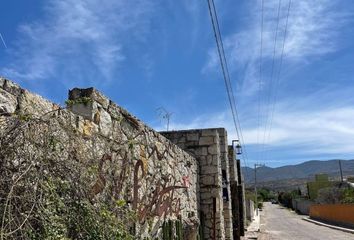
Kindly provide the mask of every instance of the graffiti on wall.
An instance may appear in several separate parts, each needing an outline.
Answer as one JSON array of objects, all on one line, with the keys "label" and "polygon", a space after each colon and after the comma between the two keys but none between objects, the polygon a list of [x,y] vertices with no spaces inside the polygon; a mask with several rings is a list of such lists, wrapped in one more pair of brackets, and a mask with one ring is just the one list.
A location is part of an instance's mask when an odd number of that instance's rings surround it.
[{"label": "graffiti on wall", "polygon": [[[137,210],[139,221],[143,222],[149,217],[153,216],[164,217],[170,215],[176,215],[176,216],[180,214],[180,200],[174,196],[176,189],[186,188],[185,186],[173,185],[168,184],[172,182],[167,182],[163,183],[160,181],[155,182],[155,188],[149,196],[145,195],[139,196],[140,183],[143,179],[145,175],[143,168],[143,163],[140,159],[136,163],[134,173],[134,180],[133,205],[133,209]],[[140,174],[141,178],[138,178]]]},{"label": "graffiti on wall", "polygon": [[[184,176],[179,181],[175,180],[173,176],[164,175],[156,179],[154,175],[148,179],[146,178],[148,166],[147,161],[154,161],[151,159],[154,155],[159,160],[165,160],[166,149],[162,154],[155,145],[151,152],[147,154],[141,148],[139,158],[132,161],[129,159],[131,155],[126,151],[122,151],[120,154],[122,162],[127,164],[120,164],[120,171],[113,177],[114,181],[112,182],[111,193],[115,199],[121,199],[126,192],[127,188],[125,188],[127,185],[132,184],[130,198],[127,202],[131,203],[133,209],[137,212],[138,220],[142,223],[150,218],[155,217],[163,218],[169,216],[176,216],[180,215],[181,207],[180,199],[176,195],[176,191],[183,189],[187,189],[190,184],[189,176]],[[113,163],[116,160],[109,154],[104,154],[101,158],[98,165],[98,175],[96,181],[93,185],[91,191],[91,198],[94,198],[98,194],[103,192],[107,184],[107,174],[104,169],[105,164]],[[150,186],[149,189],[144,188],[143,184]]]}]

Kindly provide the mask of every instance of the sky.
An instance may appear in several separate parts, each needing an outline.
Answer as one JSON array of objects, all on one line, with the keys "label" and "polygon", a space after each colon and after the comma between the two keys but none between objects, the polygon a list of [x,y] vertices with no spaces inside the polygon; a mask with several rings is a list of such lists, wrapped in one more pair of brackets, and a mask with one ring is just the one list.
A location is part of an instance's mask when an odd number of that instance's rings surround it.
[{"label": "sky", "polygon": [[[171,114],[169,130],[221,127],[227,128],[229,141],[237,139],[228,102],[206,0],[36,0],[1,0],[0,5],[1,12],[0,31],[0,75],[12,80],[24,87],[64,106],[68,89],[75,87],[95,87],[117,103],[157,130],[166,130],[166,122],[158,109],[163,108]],[[309,160],[344,159],[354,159],[354,0],[293,0],[289,6],[289,0],[264,0],[262,9],[262,0],[215,0],[216,7],[244,142],[243,146],[242,163],[252,167],[255,162],[272,167],[298,163]]]}]

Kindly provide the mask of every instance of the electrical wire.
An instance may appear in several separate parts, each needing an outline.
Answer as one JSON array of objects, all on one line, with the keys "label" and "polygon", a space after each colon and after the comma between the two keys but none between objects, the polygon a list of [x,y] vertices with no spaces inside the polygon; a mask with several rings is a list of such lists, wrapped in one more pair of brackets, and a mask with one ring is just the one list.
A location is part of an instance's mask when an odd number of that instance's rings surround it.
[{"label": "electrical wire", "polygon": [[[280,58],[279,69],[277,76],[276,82],[276,86],[279,86],[281,71],[283,63],[284,53],[286,39],[287,33],[288,23],[291,5],[292,0],[289,0],[287,12],[287,14],[285,26],[284,35],[283,39],[282,50]],[[268,137],[267,141],[269,142],[270,140],[272,127],[274,119],[275,106],[277,101],[278,89],[276,88],[275,90],[274,99],[271,111],[271,115],[269,127]]]},{"label": "electrical wire", "polygon": [[281,4],[282,0],[279,0],[278,2],[277,21],[275,35],[273,48],[273,52],[271,69],[271,73],[269,85],[269,90],[267,99],[266,103],[265,112],[266,112],[264,128],[263,137],[262,149],[263,155],[263,162],[265,159],[265,148],[267,135],[268,125],[270,114],[270,108],[273,91],[272,92],[273,87],[273,83],[274,69],[275,63],[276,49],[277,45],[278,33],[280,18],[280,14]]},{"label": "electrical wire", "polygon": [[257,156],[258,162],[260,159],[261,150],[260,137],[260,132],[261,112],[261,106],[262,82],[262,69],[263,49],[263,35],[264,15],[264,0],[261,0],[261,28],[260,41],[260,45],[259,70],[258,93],[258,113],[257,132],[257,146],[259,146],[260,147],[256,150],[258,151]]},{"label": "electrical wire", "polygon": [[248,154],[245,145],[240,122],[236,106],[235,99],[233,92],[226,58],[221,35],[218,21],[216,8],[213,0],[207,0],[208,4],[209,12],[211,19],[212,24],[215,38],[217,46],[219,58],[222,70],[224,80],[229,102],[232,115],[233,121],[237,136],[240,141],[241,147],[242,145],[245,153],[243,159],[245,167],[247,166],[246,159],[248,162]]}]

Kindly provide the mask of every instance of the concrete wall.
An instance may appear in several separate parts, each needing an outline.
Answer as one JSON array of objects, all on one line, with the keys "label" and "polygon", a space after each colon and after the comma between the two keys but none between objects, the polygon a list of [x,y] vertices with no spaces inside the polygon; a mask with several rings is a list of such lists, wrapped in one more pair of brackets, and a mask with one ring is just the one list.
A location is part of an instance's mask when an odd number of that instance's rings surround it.
[{"label": "concrete wall", "polygon": [[[51,156],[58,155],[62,161],[74,162],[80,170],[87,183],[87,188],[82,190],[93,205],[103,203],[112,204],[123,199],[137,214],[137,221],[135,225],[135,231],[137,238],[162,238],[162,224],[167,221],[181,221],[183,226],[183,239],[196,239],[199,224],[197,198],[197,182],[198,166],[195,158],[143,123],[125,110],[114,103],[95,89],[73,89],[69,94],[68,106],[65,110],[37,95],[31,93],[8,80],[0,78],[0,122],[9,124],[1,124],[1,131],[6,133],[13,122],[18,122],[22,128],[17,128],[25,136],[32,132],[32,139],[23,139],[27,144],[12,149],[13,154],[7,157],[15,156],[17,152],[24,156],[20,159],[11,159],[18,166],[24,165],[34,151],[39,157],[49,150],[42,148],[44,139],[51,139],[56,146],[62,146],[53,152]],[[221,165],[220,156],[218,132],[214,131],[204,136],[213,138],[211,146],[205,150],[214,154],[216,161],[212,161],[203,171],[214,173],[212,180],[208,179],[209,175],[202,176],[204,183],[211,181],[221,181],[221,168],[215,167]],[[217,194],[213,188],[203,188],[204,196],[208,191]],[[40,165],[43,160],[39,158],[34,160]],[[218,222],[222,217],[220,208]],[[36,121],[42,118],[46,121]],[[210,138],[201,138],[205,141]],[[222,206],[222,200],[218,205]]]},{"label": "concrete wall", "polygon": [[301,214],[308,215],[309,215],[310,210],[310,206],[314,205],[314,202],[306,199],[293,199],[292,201],[292,205],[295,211]]},{"label": "concrete wall", "polygon": [[255,211],[254,203],[253,201],[248,199],[247,201],[246,199],[246,216],[247,220],[252,221],[254,219],[254,215]]},{"label": "concrete wall", "polygon": [[312,205],[310,208],[310,216],[311,218],[327,222],[344,226],[352,228],[354,228],[354,204],[325,204],[321,205]]}]

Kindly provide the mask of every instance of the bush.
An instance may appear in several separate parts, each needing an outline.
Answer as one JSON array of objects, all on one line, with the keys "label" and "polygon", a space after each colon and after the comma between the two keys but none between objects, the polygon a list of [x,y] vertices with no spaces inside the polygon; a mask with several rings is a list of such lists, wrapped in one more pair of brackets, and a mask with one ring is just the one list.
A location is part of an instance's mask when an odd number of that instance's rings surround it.
[{"label": "bush", "polygon": [[345,189],[343,192],[343,198],[341,199],[341,203],[350,204],[354,204],[354,189],[350,188],[352,189]]}]

